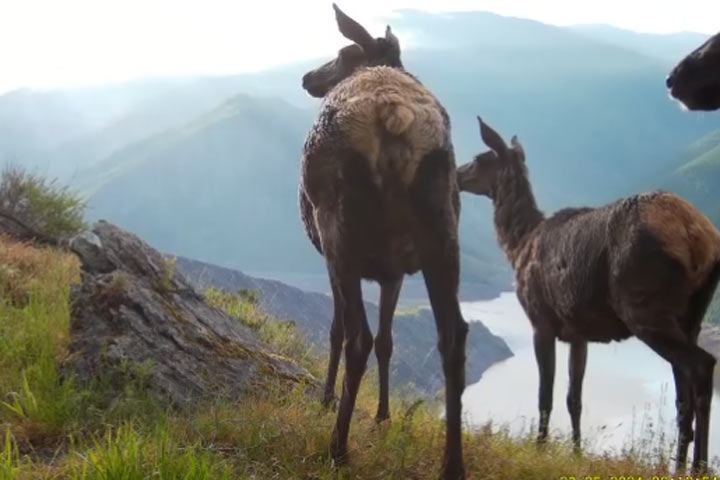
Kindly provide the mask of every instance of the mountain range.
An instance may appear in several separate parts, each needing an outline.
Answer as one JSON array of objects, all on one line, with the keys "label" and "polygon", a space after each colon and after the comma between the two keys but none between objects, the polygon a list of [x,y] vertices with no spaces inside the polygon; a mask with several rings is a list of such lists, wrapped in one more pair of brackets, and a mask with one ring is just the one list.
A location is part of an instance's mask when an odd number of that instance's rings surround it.
[{"label": "mountain range", "polygon": [[[255,74],[219,77],[171,78],[43,92],[20,90],[0,96],[0,163],[16,162],[63,179],[88,196],[90,219],[105,218],[139,234],[162,250],[237,269],[258,272],[322,273],[324,264],[305,237],[296,207],[301,145],[317,109],[317,102],[303,94],[299,78],[323,58]],[[666,95],[663,79],[675,59],[705,38],[696,34],[660,35],[638,34],[605,26],[556,27],[533,21],[479,12],[436,14],[405,10],[392,20],[399,39],[412,38],[411,47],[404,50],[404,64],[437,95],[451,114],[457,161],[462,164],[483,149],[474,116],[480,115],[507,138],[516,133],[525,147],[531,178],[540,206],[550,212],[566,205],[596,205],[639,190],[661,187],[679,191],[719,221],[712,177],[718,163],[718,116],[685,113]],[[463,194],[461,233],[463,281],[484,283],[481,297],[511,288],[511,273],[495,241],[490,203],[484,199]]]}]

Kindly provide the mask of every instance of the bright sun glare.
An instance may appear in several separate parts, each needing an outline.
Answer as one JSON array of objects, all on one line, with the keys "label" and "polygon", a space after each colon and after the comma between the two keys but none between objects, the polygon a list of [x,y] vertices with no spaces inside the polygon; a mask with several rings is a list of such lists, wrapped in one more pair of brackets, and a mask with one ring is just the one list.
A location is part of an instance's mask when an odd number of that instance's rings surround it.
[{"label": "bright sun glare", "polygon": [[[335,28],[329,0],[266,0],[262,1],[210,0],[0,0],[0,92],[24,86],[39,87],[120,81],[140,77],[198,74],[220,74],[252,71],[333,53],[342,42]],[[442,0],[337,0],[346,11],[377,31],[391,19],[397,9],[409,8],[432,11],[484,10],[506,15],[529,18],[556,25],[603,23],[638,31],[663,33],[681,31],[713,33],[719,28],[720,4],[717,0],[688,0],[681,2],[649,0],[608,0],[589,2],[569,0]]]}]

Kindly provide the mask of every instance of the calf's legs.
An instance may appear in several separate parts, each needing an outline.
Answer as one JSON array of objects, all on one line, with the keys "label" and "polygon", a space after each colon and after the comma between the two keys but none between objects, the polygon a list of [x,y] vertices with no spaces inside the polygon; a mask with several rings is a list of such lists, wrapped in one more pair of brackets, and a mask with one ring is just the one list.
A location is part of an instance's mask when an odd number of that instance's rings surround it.
[{"label": "calf's legs", "polygon": [[569,388],[567,396],[567,407],[571,418],[572,432],[572,438],[575,452],[579,453],[581,449],[581,429],[580,422],[582,406],[582,387],[585,371],[587,356],[587,342],[581,341],[577,341],[570,344],[569,365]]},{"label": "calf's legs", "polygon": [[534,331],[534,348],[539,375],[539,424],[537,441],[540,445],[547,440],[549,419],[552,410],[553,398],[553,392],[555,369],[555,336],[550,333],[537,329]]}]

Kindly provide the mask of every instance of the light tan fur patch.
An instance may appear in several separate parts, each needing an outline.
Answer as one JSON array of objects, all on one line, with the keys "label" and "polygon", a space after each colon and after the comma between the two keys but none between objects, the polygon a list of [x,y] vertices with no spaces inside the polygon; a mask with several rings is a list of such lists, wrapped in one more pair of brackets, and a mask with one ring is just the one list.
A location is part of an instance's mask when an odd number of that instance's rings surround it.
[{"label": "light tan fur patch", "polygon": [[538,252],[538,236],[535,237],[524,243],[522,247],[514,250],[507,250],[506,255],[513,267],[518,284],[529,281],[532,269],[539,263]]},{"label": "light tan fur patch", "polygon": [[720,257],[720,233],[708,218],[687,201],[671,193],[661,193],[648,198],[645,202],[640,204],[640,212],[642,220],[658,238],[666,252],[681,262],[686,268],[690,277],[697,284],[701,283]]},{"label": "light tan fur patch", "polygon": [[387,131],[394,135],[401,135],[407,130],[415,119],[415,115],[412,109],[402,102],[386,102],[385,104],[380,106],[379,116]]},{"label": "light tan fur patch", "polygon": [[399,175],[406,185],[413,181],[418,164],[425,154],[444,145],[449,134],[446,130],[441,109],[437,100],[424,86],[397,69],[385,67],[374,67],[364,69],[336,86],[325,99],[324,103],[338,109],[336,120],[354,148],[368,157],[376,183],[381,184],[384,175]]}]

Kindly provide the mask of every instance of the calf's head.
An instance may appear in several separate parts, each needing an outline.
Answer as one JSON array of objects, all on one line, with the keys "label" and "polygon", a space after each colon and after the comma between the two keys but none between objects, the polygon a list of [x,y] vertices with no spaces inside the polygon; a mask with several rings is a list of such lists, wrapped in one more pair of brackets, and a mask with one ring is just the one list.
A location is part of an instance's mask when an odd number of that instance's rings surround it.
[{"label": "calf's head", "polygon": [[460,190],[489,197],[494,200],[498,192],[499,184],[509,177],[527,176],[524,150],[516,136],[513,136],[509,147],[498,133],[478,117],[481,137],[490,150],[476,156],[473,161],[459,167],[457,171],[457,177]]}]

